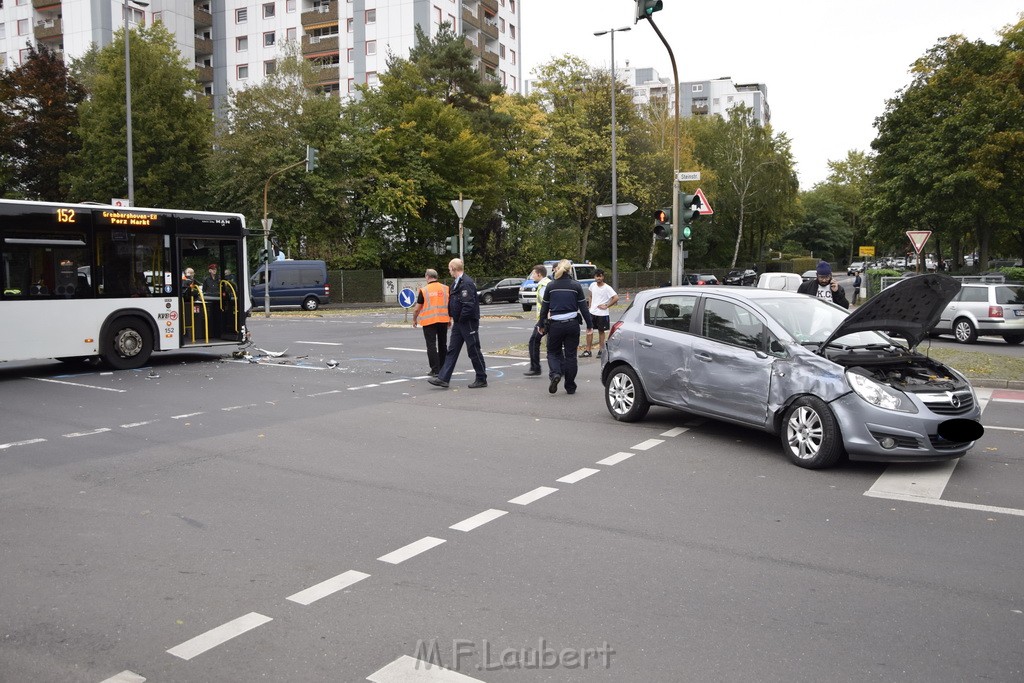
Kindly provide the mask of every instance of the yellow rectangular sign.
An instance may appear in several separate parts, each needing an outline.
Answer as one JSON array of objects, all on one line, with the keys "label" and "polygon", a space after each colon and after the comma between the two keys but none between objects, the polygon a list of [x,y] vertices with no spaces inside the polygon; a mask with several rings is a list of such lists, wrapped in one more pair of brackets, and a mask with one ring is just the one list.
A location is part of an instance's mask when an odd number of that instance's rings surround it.
[{"label": "yellow rectangular sign", "polygon": [[859,256],[866,257],[875,257],[875,246],[865,246],[861,245],[863,246],[859,246]]}]

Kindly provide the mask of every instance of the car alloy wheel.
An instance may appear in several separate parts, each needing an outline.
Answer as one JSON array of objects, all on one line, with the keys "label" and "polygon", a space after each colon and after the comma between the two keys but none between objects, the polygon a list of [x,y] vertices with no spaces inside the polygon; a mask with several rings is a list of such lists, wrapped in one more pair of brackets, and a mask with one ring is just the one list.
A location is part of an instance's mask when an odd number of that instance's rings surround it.
[{"label": "car alloy wheel", "polygon": [[605,395],[607,408],[613,417],[617,420],[625,422],[634,422],[642,419],[649,412],[650,405],[634,371],[627,366],[623,365],[613,370],[607,381]]},{"label": "car alloy wheel", "polygon": [[977,331],[971,321],[965,318],[961,318],[956,320],[953,328],[955,337],[959,343],[972,343],[976,341],[977,337]]},{"label": "car alloy wheel", "polygon": [[791,461],[799,466],[811,469],[816,469],[832,466],[837,462],[843,451],[838,426],[828,406],[817,397],[805,396],[795,401],[785,415],[782,435],[783,445]]}]

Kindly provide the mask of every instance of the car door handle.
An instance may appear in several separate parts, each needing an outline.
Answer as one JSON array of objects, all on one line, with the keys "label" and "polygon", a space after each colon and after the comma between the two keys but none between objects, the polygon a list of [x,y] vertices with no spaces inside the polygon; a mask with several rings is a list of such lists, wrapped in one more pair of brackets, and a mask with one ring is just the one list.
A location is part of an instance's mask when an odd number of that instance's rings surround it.
[{"label": "car door handle", "polygon": [[645,347],[646,348],[650,348],[654,346],[653,342],[648,339],[640,339],[637,343],[641,346]]},{"label": "car door handle", "polygon": [[694,353],[695,357],[700,360],[704,362],[711,362],[713,359],[712,355],[707,353]]}]

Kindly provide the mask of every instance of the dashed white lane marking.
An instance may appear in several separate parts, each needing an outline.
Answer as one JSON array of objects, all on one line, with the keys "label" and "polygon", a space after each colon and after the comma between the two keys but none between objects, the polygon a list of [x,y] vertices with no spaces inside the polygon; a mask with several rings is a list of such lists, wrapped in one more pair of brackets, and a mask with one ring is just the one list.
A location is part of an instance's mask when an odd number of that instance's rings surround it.
[{"label": "dashed white lane marking", "polygon": [[489,509],[455,524],[449,527],[450,529],[468,532],[509,513],[506,511],[495,509]]},{"label": "dashed white lane marking", "polygon": [[35,439],[30,439],[2,444],[0,444],[0,450],[4,450],[13,447],[27,445],[44,442],[47,440],[43,438],[37,438]]},{"label": "dashed white lane marking", "polygon": [[353,391],[363,389],[377,387],[381,385],[377,384],[367,384],[369,385],[365,385],[354,387],[349,387],[348,389],[349,391]]},{"label": "dashed white lane marking", "polygon": [[290,596],[286,599],[303,605],[308,605],[320,599],[350,586],[369,577],[369,574],[353,570],[350,570]]},{"label": "dashed white lane marking", "polygon": [[959,460],[953,460],[930,464],[923,464],[912,469],[901,466],[889,466],[867,492],[884,498],[886,494],[892,494],[917,498],[936,499],[940,498]]},{"label": "dashed white lane marking", "polygon": [[129,670],[125,670],[116,675],[106,679],[100,683],[144,683],[147,679]]},{"label": "dashed white lane marking", "polygon": [[245,405],[241,405],[221,408],[222,411],[233,411],[242,409],[249,408],[257,407],[257,404],[247,404]]},{"label": "dashed white lane marking", "polygon": [[404,561],[446,542],[445,539],[441,539],[428,536],[376,559],[392,564],[399,564]]},{"label": "dashed white lane marking", "polygon": [[531,491],[514,498],[507,502],[520,505],[527,505],[546,496],[558,491],[558,489],[556,488],[541,486]]},{"label": "dashed white lane marking", "polygon": [[669,437],[676,437],[690,430],[688,427],[677,427],[662,433],[660,436]]},{"label": "dashed white lane marking", "polygon": [[[426,353],[426,349],[424,348],[417,349],[401,347],[385,347],[385,350],[402,351],[407,352],[422,353]],[[481,354],[485,357],[508,359],[508,355],[496,354]]]},{"label": "dashed white lane marking", "polygon": [[1017,432],[1024,432],[1024,429],[1020,428],[993,426],[985,425],[985,430],[999,430]]},{"label": "dashed white lane marking", "polygon": [[62,435],[66,438],[74,438],[98,434],[108,432],[112,430],[109,428],[99,428],[94,430],[83,432],[78,432],[66,434]]},{"label": "dashed white lane marking", "polygon": [[120,425],[121,428],[126,429],[134,428],[136,427],[143,426],[157,422],[159,420],[148,420],[144,421]]},{"label": "dashed white lane marking", "polygon": [[111,388],[59,380],[44,378],[29,377],[28,379],[32,379],[38,381],[54,383],[71,386],[121,393],[124,393],[128,390],[122,389]]},{"label": "dashed white lane marking", "polygon": [[366,678],[373,683],[483,683],[479,679],[475,679],[426,661],[404,655]]},{"label": "dashed white lane marking", "polygon": [[658,439],[649,439],[645,441],[631,447],[634,450],[643,450],[645,451],[663,443],[664,443],[664,440]]},{"label": "dashed white lane marking", "polygon": [[572,484],[599,472],[599,469],[589,468],[582,468],[556,480],[558,482]]},{"label": "dashed white lane marking", "polygon": [[183,419],[200,415],[204,414],[204,411],[200,411],[198,412],[171,416],[171,419]]},{"label": "dashed white lane marking", "polygon": [[341,346],[345,344],[338,342],[307,341],[297,341],[293,343],[300,344],[320,345],[337,346]]},{"label": "dashed white lane marking", "polygon": [[230,359],[225,362],[238,363],[245,363],[258,366],[259,367],[268,367],[287,368],[303,370],[325,370],[325,366],[307,365],[299,365],[288,362],[289,363],[263,362],[254,362],[244,359]]},{"label": "dashed white lane marking", "polygon": [[401,383],[409,381],[408,379],[404,378],[400,379],[398,379],[382,382],[381,381],[380,385],[387,385]]},{"label": "dashed white lane marking", "polygon": [[869,490],[863,494],[866,496],[906,502],[921,503],[938,506],[963,509],[1024,517],[1024,509],[1016,509],[944,500],[924,498],[918,496],[892,493],[880,493]]},{"label": "dashed white lane marking", "polygon": [[634,456],[634,453],[620,452],[596,462],[598,464],[612,466]]},{"label": "dashed white lane marking", "polygon": [[321,392],[315,393],[307,395],[309,397],[318,397],[337,393],[341,393],[342,390],[338,389],[334,389],[336,390],[332,390]]},{"label": "dashed white lane marking", "polygon": [[209,650],[272,620],[273,618],[252,612],[248,614],[226,623],[191,639],[168,650],[168,653],[185,660],[190,660],[200,654]]}]

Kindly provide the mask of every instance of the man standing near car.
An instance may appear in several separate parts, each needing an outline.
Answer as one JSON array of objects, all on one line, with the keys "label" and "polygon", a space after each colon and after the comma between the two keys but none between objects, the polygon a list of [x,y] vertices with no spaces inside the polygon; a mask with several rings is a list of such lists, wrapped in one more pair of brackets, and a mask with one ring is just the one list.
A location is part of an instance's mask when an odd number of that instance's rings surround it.
[{"label": "man standing near car", "polygon": [[[601,269],[595,269],[595,282],[590,285],[588,295],[590,313],[593,319],[594,330],[598,331],[599,343],[597,357],[601,358],[604,347],[606,333],[610,328],[610,314],[609,310],[618,300],[618,295],[611,286],[605,283],[605,272]],[[593,332],[588,330],[586,337],[586,349],[580,357],[591,357]]]},{"label": "man standing near car", "polygon": [[550,382],[549,393],[553,394],[557,392],[559,382],[564,378],[566,394],[574,394],[577,388],[575,380],[578,370],[577,349],[579,345],[581,320],[585,320],[587,333],[592,334],[593,326],[592,319],[582,287],[571,275],[572,262],[563,258],[555,268],[553,281],[545,287],[540,314],[540,321],[547,331],[547,355]]},{"label": "man standing near car", "polygon": [[417,302],[413,312],[413,328],[418,325],[422,327],[426,343],[430,377],[437,377],[447,353],[447,335],[451,319],[448,312],[449,298],[449,288],[438,281],[438,272],[428,268],[425,272],[426,285],[418,290]]},{"label": "man standing near car", "polygon": [[542,374],[540,355],[541,342],[545,332],[543,327],[540,323],[540,311],[543,294],[546,287],[551,281],[547,274],[546,265],[538,264],[531,270],[530,279],[537,283],[536,289],[537,321],[533,329],[528,345],[530,364],[530,369],[523,374],[527,376],[538,376]]},{"label": "man standing near car", "polygon": [[825,261],[820,261],[816,269],[816,279],[802,283],[797,290],[800,293],[818,297],[847,309],[849,305],[844,289],[834,280],[830,264]]},{"label": "man standing near car", "polygon": [[472,278],[464,273],[464,265],[462,259],[454,258],[449,263],[449,272],[454,279],[448,302],[448,311],[452,324],[451,335],[445,360],[437,376],[428,378],[427,382],[434,386],[448,389],[450,380],[463,345],[465,344],[476,375],[474,382],[468,385],[470,389],[487,387],[486,369],[479,341],[479,324],[480,312],[476,285]]}]

